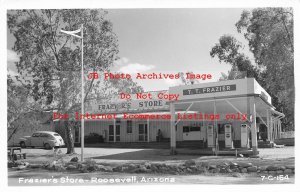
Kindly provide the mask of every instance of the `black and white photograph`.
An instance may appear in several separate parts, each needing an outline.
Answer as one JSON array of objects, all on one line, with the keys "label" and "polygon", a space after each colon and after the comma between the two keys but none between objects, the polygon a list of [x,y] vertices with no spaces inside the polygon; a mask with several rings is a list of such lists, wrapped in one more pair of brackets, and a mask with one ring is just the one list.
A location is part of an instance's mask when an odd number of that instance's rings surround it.
[{"label": "black and white photograph", "polygon": [[244,189],[263,186],[268,192],[279,186],[283,189],[287,186],[293,187],[296,183],[295,148],[295,131],[297,123],[295,100],[295,83],[294,54],[295,18],[298,13],[299,1],[290,1],[281,5],[255,4],[242,6],[231,1],[225,6],[220,6],[216,3],[209,6],[190,6],[164,5],[160,7],[159,1],[154,1],[154,6],[132,6],[120,3],[109,6],[91,1],[80,1],[73,6],[58,0],[54,6],[37,5],[32,7],[19,0],[3,8],[5,17],[2,27],[5,34],[4,61],[2,79],[4,96],[2,111],[6,111],[2,124],[5,131],[2,148],[8,151],[3,164],[7,173],[4,179],[8,188],[21,187],[45,189],[49,186],[93,186],[101,190],[105,186],[171,186],[183,185],[209,186],[248,186]]}]

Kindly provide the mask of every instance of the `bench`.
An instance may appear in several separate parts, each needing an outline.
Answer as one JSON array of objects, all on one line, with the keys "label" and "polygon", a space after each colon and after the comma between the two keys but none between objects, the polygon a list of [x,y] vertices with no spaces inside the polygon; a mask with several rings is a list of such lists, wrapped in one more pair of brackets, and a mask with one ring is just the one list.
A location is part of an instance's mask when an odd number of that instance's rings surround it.
[{"label": "bench", "polygon": [[22,147],[8,147],[8,151],[7,149],[8,155],[8,159],[11,160],[15,161],[19,159],[26,159],[26,153],[22,153],[21,148]]}]

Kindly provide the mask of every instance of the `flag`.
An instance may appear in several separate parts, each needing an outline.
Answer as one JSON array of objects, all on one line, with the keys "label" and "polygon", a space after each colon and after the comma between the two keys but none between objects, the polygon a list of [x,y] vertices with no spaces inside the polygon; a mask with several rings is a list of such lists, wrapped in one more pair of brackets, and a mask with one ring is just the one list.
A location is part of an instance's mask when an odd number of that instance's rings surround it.
[{"label": "flag", "polygon": [[83,38],[75,33],[80,33],[81,31],[81,27],[80,29],[73,31],[69,31],[61,30],[61,32],[66,34],[74,36],[78,38]]}]

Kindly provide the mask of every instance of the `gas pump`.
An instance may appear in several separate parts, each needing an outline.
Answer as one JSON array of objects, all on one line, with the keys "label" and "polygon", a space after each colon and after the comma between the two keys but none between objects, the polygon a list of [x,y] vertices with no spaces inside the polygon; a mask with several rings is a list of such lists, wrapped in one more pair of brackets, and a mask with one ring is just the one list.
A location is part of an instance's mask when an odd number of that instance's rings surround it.
[{"label": "gas pump", "polygon": [[249,126],[246,124],[241,124],[241,147],[244,148],[248,148],[249,144],[248,132]]},{"label": "gas pump", "polygon": [[228,148],[232,148],[232,128],[231,124],[226,124],[225,127],[225,147]]},{"label": "gas pump", "polygon": [[211,148],[215,147],[214,131],[214,129],[213,125],[208,125],[207,128],[207,143],[208,147],[213,147]]}]

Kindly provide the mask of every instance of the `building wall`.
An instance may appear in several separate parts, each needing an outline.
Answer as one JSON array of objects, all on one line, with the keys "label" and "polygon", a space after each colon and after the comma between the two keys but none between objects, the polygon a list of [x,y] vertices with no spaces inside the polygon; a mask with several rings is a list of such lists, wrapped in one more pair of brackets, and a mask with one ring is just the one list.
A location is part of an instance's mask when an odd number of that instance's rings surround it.
[{"label": "building wall", "polygon": [[91,133],[97,133],[104,136],[106,142],[106,138],[108,141],[108,135],[109,125],[112,124],[113,126],[113,121],[106,120],[108,121],[85,121],[85,135],[89,135]]},{"label": "building wall", "polygon": [[[132,120],[132,133],[127,133],[127,124],[126,120],[121,120],[121,122],[115,124],[120,126],[120,142],[139,142],[139,124],[147,124],[147,121],[138,121]],[[91,133],[96,133],[105,137],[105,142],[109,142],[108,140],[109,126],[114,124],[113,120],[108,120],[102,121],[96,120],[91,121],[85,121],[85,135],[89,135]],[[170,138],[170,121],[149,121],[149,142],[155,142],[158,130],[160,129],[164,138]],[[211,124],[214,124],[214,121],[181,121],[177,124],[176,139],[178,141],[183,141],[183,126],[198,126],[203,125],[201,129],[202,135],[201,135],[206,142],[207,136],[206,131],[206,127]],[[240,125],[244,122],[236,121],[231,122],[227,121],[217,121],[217,124],[224,124],[228,123],[232,124],[234,134],[233,134],[232,138],[237,141],[241,140],[241,132]],[[61,127],[57,122],[54,130],[65,138],[65,134],[64,130],[59,127]],[[224,134],[219,134],[219,140],[224,140]],[[73,132],[74,140],[75,138],[75,129],[74,127]],[[49,128],[44,130],[50,130]]]},{"label": "building wall", "polygon": [[[140,120],[138,121],[132,120],[132,133],[127,133],[127,121],[122,119],[120,123],[116,123],[116,125],[120,125],[120,142],[139,142],[139,124],[147,124],[147,121]],[[97,133],[106,137],[105,142],[108,142],[109,125],[114,125],[113,120],[98,121],[94,120],[95,121],[85,121],[85,135],[89,135],[91,133]],[[170,138],[170,121],[153,121],[149,120],[149,141],[155,143],[158,130],[160,129],[164,138]],[[183,126],[187,126],[192,125],[200,126],[202,123],[204,128],[200,128],[203,133],[204,141],[207,138],[206,133],[206,127],[211,124],[215,123],[212,121],[181,121],[177,124],[176,139],[178,141],[183,141]],[[217,124],[224,124],[228,123],[232,124],[233,128],[234,135],[233,136],[233,140],[241,140],[241,132],[240,125],[244,122],[236,121],[231,122],[225,121],[217,121]],[[224,140],[224,134],[219,134],[219,140]]]},{"label": "building wall", "polygon": [[[120,123],[116,123],[116,125],[120,125],[120,142],[139,142],[139,124],[147,124],[147,120],[132,121],[132,133],[127,133],[127,121],[122,119]],[[97,133],[101,135],[105,135],[106,140],[104,141],[108,142],[109,125],[114,125],[114,124],[113,120],[109,121],[108,120],[102,121],[98,121],[94,120],[96,121],[86,121],[85,124],[85,135],[87,135],[91,133]],[[169,138],[170,132],[169,133],[170,125],[169,121],[149,121],[149,141],[152,142],[156,141],[156,137],[158,130],[159,129],[160,129],[163,135],[163,137],[165,137]]]},{"label": "building wall", "polygon": [[150,127],[149,125],[150,129],[149,128],[150,136],[150,141],[156,141],[156,137],[159,129],[160,129],[162,134],[163,138],[169,138],[170,136],[170,122],[168,121],[149,121]]}]

